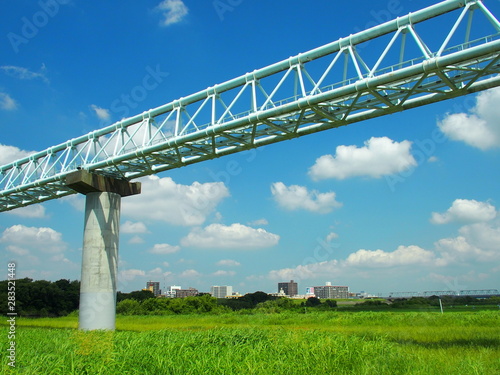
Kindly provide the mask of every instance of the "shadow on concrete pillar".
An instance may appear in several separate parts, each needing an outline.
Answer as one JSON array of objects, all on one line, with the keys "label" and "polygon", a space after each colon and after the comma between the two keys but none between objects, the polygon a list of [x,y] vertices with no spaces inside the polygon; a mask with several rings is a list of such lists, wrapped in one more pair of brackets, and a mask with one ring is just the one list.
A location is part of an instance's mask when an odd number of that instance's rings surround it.
[{"label": "shadow on concrete pillar", "polygon": [[81,280],[79,316],[79,330],[115,330],[118,259],[120,211],[121,207],[121,197],[140,193],[141,187],[140,183],[132,183],[79,170],[68,175],[66,179],[66,185],[76,191],[86,195]]}]

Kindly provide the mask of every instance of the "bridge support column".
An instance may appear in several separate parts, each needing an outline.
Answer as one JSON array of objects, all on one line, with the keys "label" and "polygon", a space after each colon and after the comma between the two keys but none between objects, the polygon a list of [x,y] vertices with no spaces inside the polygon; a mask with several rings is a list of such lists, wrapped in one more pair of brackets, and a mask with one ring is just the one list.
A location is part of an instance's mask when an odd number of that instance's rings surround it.
[{"label": "bridge support column", "polygon": [[114,330],[115,326],[119,237],[119,230],[121,203],[121,197],[140,193],[140,183],[133,183],[93,174],[81,170],[69,175],[66,180],[66,185],[78,192],[86,195],[86,199],[83,241],[79,317],[79,330]]}]

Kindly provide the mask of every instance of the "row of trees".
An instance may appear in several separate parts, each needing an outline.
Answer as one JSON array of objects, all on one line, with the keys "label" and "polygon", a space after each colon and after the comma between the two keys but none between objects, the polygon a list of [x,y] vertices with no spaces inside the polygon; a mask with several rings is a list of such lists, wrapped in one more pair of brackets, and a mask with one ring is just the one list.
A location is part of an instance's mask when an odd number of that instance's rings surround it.
[{"label": "row of trees", "polygon": [[242,310],[251,311],[259,313],[277,313],[285,311],[304,311],[304,308],[312,308],[320,310],[327,310],[337,307],[336,301],[332,300],[327,300],[323,302],[314,297],[308,299],[298,304],[291,299],[272,296],[260,291],[254,293],[250,293],[238,298],[224,299],[218,299],[206,294],[195,297],[189,297],[180,299],[158,298],[154,298],[142,299],[141,296],[130,296],[131,298],[121,300],[117,305],[117,313],[127,315],[149,315],[192,314],[200,314],[207,313],[216,314],[231,311]]},{"label": "row of trees", "polygon": [[[15,307],[15,312],[20,316],[32,316],[36,317],[59,316],[64,316],[73,311],[78,309],[79,305],[80,282],[63,279],[53,282],[42,280],[33,281],[29,278],[15,280],[15,285],[11,284],[6,280],[0,282],[0,313],[5,314],[8,312],[14,312],[8,307]],[[10,294],[11,299],[15,306],[7,304],[9,300],[8,287],[15,287],[15,296]]]},{"label": "row of trees", "polygon": [[[287,311],[306,311],[303,309],[328,310],[334,309],[338,306],[335,300],[320,300],[314,297],[300,302],[285,298],[273,296],[261,291],[250,293],[238,298],[218,299],[203,293],[196,297],[189,297],[180,299],[156,298],[150,290],[141,290],[128,293],[117,292],[117,313],[128,315],[163,314],[179,314],[220,313],[228,311],[251,310],[258,312],[269,313]],[[79,306],[80,282],[63,279],[53,282],[42,280],[34,281],[28,278],[15,280],[15,312],[21,316],[45,317],[50,316],[64,316],[73,311],[77,310]],[[500,305],[500,297],[492,297],[485,299],[479,299],[468,296],[433,296],[431,297],[414,297],[406,299],[395,299],[390,301],[380,300],[367,300],[349,308],[365,310],[376,310],[388,308],[413,308],[435,306],[439,306],[440,300],[443,306],[486,305]],[[9,306],[8,281],[0,281],[0,312],[4,314],[8,313]]]},{"label": "row of trees", "polygon": [[477,298],[469,296],[431,296],[429,297],[422,297],[400,298],[389,300],[388,301],[379,299],[367,300],[361,303],[357,303],[353,308],[362,309],[371,309],[396,308],[410,309],[414,308],[439,307],[440,305],[445,306],[461,306],[500,305],[500,297],[493,296],[488,298]]}]

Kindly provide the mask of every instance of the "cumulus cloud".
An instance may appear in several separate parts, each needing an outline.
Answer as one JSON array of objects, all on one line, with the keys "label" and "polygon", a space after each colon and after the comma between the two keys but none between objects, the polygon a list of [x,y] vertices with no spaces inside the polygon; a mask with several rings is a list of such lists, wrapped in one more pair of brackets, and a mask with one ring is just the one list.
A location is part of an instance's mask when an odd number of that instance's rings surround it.
[{"label": "cumulus cloud", "polygon": [[432,212],[431,222],[435,224],[444,224],[452,222],[483,222],[491,220],[496,217],[496,209],[490,203],[464,199],[456,199],[452,204],[452,205],[446,212],[442,213]]},{"label": "cumulus cloud", "polygon": [[155,254],[171,254],[176,252],[180,250],[180,247],[167,244],[168,243],[164,243],[160,244],[155,244],[152,249],[149,250],[150,253]]},{"label": "cumulus cloud", "polygon": [[62,234],[51,228],[45,227],[29,227],[22,225],[14,225],[4,230],[0,237],[0,244],[4,245],[4,250],[9,253],[19,256],[19,261],[22,266],[19,271],[19,277],[42,278],[49,278],[53,279],[62,278],[78,278],[80,272],[81,266],[69,260],[66,255],[68,251],[68,245],[62,240]]},{"label": "cumulus cloud", "polygon": [[46,217],[45,208],[44,206],[40,204],[35,204],[37,205],[32,205],[15,209],[16,210],[7,211],[7,214],[9,214],[20,217],[29,218],[44,218]]},{"label": "cumulus cloud", "polygon": [[99,119],[104,121],[108,121],[111,117],[111,115],[108,109],[103,108],[99,107],[96,105],[92,104],[90,107],[94,112]]},{"label": "cumulus cloud", "polygon": [[[16,160],[18,160],[26,157],[35,152],[31,151],[28,151],[22,150],[14,146],[12,146],[0,144],[0,165],[3,165],[8,164]],[[1,101],[1,96],[0,99]]]},{"label": "cumulus cloud", "polygon": [[132,217],[136,219],[146,219],[163,221],[175,225],[189,226],[200,225],[204,223],[208,215],[215,211],[216,206],[226,197],[229,196],[229,192],[223,182],[203,183],[195,182],[190,185],[183,185],[175,183],[170,177],[160,178],[157,176],[151,176],[141,179],[142,184],[142,193],[123,201],[123,205],[122,212],[124,216]]},{"label": "cumulus cloud", "polygon": [[267,225],[269,224],[267,220],[263,218],[262,219],[258,219],[254,221],[248,223],[248,225],[253,226],[258,226]]},{"label": "cumulus cloud", "polygon": [[189,11],[187,7],[182,0],[164,0],[158,5],[156,9],[162,13],[165,19],[161,23],[162,26],[169,26],[181,22],[188,13]]},{"label": "cumulus cloud", "polygon": [[310,177],[314,180],[318,180],[331,178],[342,179],[358,176],[365,176],[375,178],[379,178],[383,176],[402,172],[418,164],[410,152],[411,146],[411,142],[407,141],[397,142],[385,137],[373,137],[366,141],[364,146],[359,148],[354,145],[346,146],[342,145],[337,147],[335,155],[324,155],[317,159],[315,163],[309,170]]},{"label": "cumulus cloud", "polygon": [[139,236],[136,235],[129,239],[128,242],[130,244],[141,244],[145,242],[143,238]]},{"label": "cumulus cloud", "polygon": [[445,118],[438,122],[439,129],[450,138],[457,141],[462,141],[471,146],[484,150],[496,147],[500,147],[500,127],[498,124],[498,118],[500,118],[500,106],[497,105],[500,100],[500,88],[495,88],[478,93],[476,104],[468,113],[447,114]]},{"label": "cumulus cloud", "polygon": [[189,269],[184,271],[179,274],[179,277],[186,278],[194,278],[202,276],[200,275],[202,274],[193,269]]},{"label": "cumulus cloud", "polygon": [[14,225],[4,230],[0,238],[0,242],[9,244],[17,248],[22,248],[31,254],[38,253],[53,254],[60,253],[66,250],[67,244],[63,242],[61,233],[47,227],[29,227],[22,225]]},{"label": "cumulus cloud", "polygon": [[500,226],[489,223],[474,223],[460,228],[458,237],[445,238],[435,242],[436,249],[440,252],[442,257],[445,262],[450,264],[464,262],[469,263],[500,262]]},{"label": "cumulus cloud", "polygon": [[412,246],[399,246],[394,252],[388,252],[381,250],[369,250],[361,249],[356,252],[349,255],[344,263],[347,265],[359,267],[390,267],[408,265],[414,265],[429,264],[435,261],[435,255],[433,252],[423,249],[418,246],[410,245]]},{"label": "cumulus cloud", "polygon": [[332,232],[328,234],[326,238],[326,242],[331,242],[333,240],[338,238],[340,236],[337,233],[333,232]]},{"label": "cumulus cloud", "polygon": [[229,276],[233,276],[237,273],[234,271],[218,270],[211,275],[216,276],[222,276],[226,277]]},{"label": "cumulus cloud", "polygon": [[362,249],[350,254],[347,258],[342,260],[336,259],[315,262],[313,258],[306,258],[304,263],[295,267],[285,268],[271,271],[267,274],[267,278],[273,280],[302,280],[323,278],[326,279],[342,279],[356,275],[367,275],[368,272],[390,268],[423,266],[427,267],[431,265],[440,266],[439,259],[437,259],[435,253],[413,245],[411,246],[399,246],[395,251],[391,252],[380,250],[374,250],[374,251]]},{"label": "cumulus cloud", "polygon": [[272,280],[295,280],[295,281],[320,277],[327,277],[329,278],[336,277],[340,274],[341,270],[339,261],[334,259],[334,260],[320,262],[301,265],[295,267],[276,270],[273,270],[268,273],[267,277]]},{"label": "cumulus cloud", "polygon": [[449,273],[455,275],[457,268],[463,274],[474,267],[469,273],[473,273],[474,280],[482,280],[494,276],[499,267],[490,269],[486,272],[477,272],[477,267],[490,265],[497,265],[500,261],[500,221],[497,219],[489,221],[465,225],[460,228],[457,237],[443,238],[435,242],[433,249],[425,249],[416,245],[405,246],[401,245],[394,251],[360,249],[350,254],[345,259],[331,259],[320,261],[320,257],[314,256],[306,257],[300,265],[292,267],[273,270],[262,276],[249,276],[248,280],[320,280],[364,278],[383,277],[395,274],[394,280],[399,280],[405,273],[420,274],[422,280],[429,281],[429,275],[436,275],[436,269],[441,274]]},{"label": "cumulus cloud", "polygon": [[8,94],[6,93],[0,92],[0,109],[4,110],[9,111],[17,109],[18,105],[16,101]]},{"label": "cumulus cloud", "polygon": [[313,212],[324,214],[331,212],[334,209],[343,206],[340,202],[336,201],[336,195],[334,192],[320,193],[316,190],[308,191],[307,187],[296,185],[287,186],[281,182],[276,182],[271,185],[271,191],[276,202],[283,208],[290,210],[297,210],[302,209]]},{"label": "cumulus cloud", "polygon": [[121,233],[134,234],[138,234],[149,233],[145,224],[141,222],[137,222],[127,221],[126,222],[121,224],[120,229]]},{"label": "cumulus cloud", "polygon": [[121,284],[127,284],[127,282],[134,280],[136,277],[145,276],[145,271],[137,269],[125,269],[127,270],[123,270],[119,271],[118,275],[118,279]]},{"label": "cumulus cloud", "polygon": [[228,259],[224,259],[217,262],[216,265],[221,266],[227,266],[229,267],[238,266],[242,265],[240,263],[234,260]]},{"label": "cumulus cloud", "polygon": [[212,224],[204,228],[195,228],[185,237],[181,241],[181,245],[187,247],[209,248],[228,249],[251,249],[271,247],[278,243],[280,236],[266,231],[260,228],[256,229],[237,223],[228,226],[217,224]]}]

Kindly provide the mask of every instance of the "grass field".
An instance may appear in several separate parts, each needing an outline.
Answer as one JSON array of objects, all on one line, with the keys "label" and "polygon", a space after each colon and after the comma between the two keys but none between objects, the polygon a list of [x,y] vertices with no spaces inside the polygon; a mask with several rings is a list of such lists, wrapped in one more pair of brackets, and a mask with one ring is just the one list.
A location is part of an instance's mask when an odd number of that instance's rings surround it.
[{"label": "grass field", "polygon": [[[18,319],[16,329],[16,368],[12,372],[8,367],[6,358],[2,359],[2,373],[25,374],[208,374],[439,374],[500,374],[500,311],[479,311],[475,312],[450,312],[445,314],[424,312],[317,312],[305,314],[292,313],[243,315],[233,314],[214,315],[118,316],[116,332],[78,332],[76,317],[33,319]],[[0,340],[2,354],[7,352],[6,340]],[[6,321],[2,325],[2,334],[7,337]]]}]

